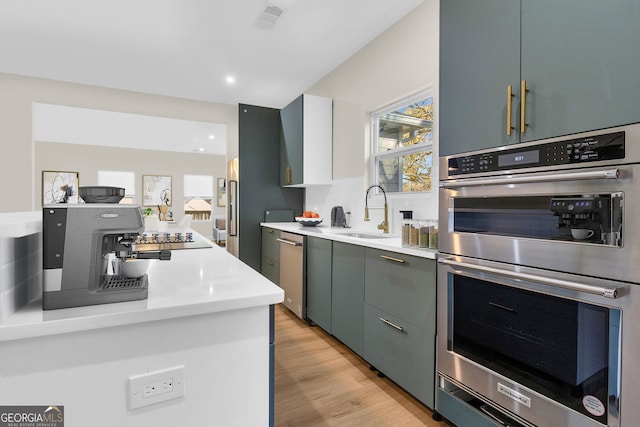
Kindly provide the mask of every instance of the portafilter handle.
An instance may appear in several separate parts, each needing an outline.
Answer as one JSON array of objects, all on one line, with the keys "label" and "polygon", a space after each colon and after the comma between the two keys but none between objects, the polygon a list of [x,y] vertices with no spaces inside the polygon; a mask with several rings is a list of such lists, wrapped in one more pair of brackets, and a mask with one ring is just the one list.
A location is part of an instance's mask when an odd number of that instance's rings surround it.
[{"label": "portafilter handle", "polygon": [[150,259],[167,260],[171,260],[171,250],[161,250],[159,251],[137,252],[132,255],[138,259]]}]

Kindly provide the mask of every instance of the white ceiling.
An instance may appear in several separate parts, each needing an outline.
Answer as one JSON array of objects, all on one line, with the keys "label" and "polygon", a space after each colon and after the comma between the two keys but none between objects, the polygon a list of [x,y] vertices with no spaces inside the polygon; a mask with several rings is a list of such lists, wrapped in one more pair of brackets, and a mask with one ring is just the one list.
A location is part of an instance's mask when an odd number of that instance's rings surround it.
[{"label": "white ceiling", "polygon": [[[97,1],[79,0],[0,0],[0,72],[24,75],[183,98],[231,104],[243,103],[281,108],[319,80],[420,4],[423,0],[244,0],[122,0]],[[256,21],[267,5],[279,6],[284,12],[273,28],[266,29]],[[229,74],[237,81],[231,86],[224,81]]]}]

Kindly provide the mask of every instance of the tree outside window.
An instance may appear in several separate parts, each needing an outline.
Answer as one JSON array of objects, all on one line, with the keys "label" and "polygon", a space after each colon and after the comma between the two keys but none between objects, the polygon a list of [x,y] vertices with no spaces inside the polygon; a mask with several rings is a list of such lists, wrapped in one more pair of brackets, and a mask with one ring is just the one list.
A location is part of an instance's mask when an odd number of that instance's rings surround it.
[{"label": "tree outside window", "polygon": [[372,162],[374,182],[384,187],[387,192],[422,192],[431,191],[432,187],[431,173],[433,164],[432,146],[433,132],[433,99],[429,90],[378,111],[372,114],[373,136]]}]

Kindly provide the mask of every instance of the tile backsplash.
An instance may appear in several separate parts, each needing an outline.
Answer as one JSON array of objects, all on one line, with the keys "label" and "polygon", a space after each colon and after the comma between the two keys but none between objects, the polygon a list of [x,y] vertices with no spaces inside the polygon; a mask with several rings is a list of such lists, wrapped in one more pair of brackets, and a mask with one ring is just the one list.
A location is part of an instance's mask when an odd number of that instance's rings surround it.
[{"label": "tile backsplash", "polygon": [[[343,206],[344,210],[351,213],[350,217],[351,227],[358,230],[369,231],[375,231],[383,219],[384,198],[381,194],[374,194],[374,189],[371,190],[368,202],[370,221],[364,222],[365,195],[367,187],[364,182],[364,177],[334,180],[331,186],[306,187],[305,209],[318,212],[323,219],[323,225],[329,226],[332,206]],[[390,227],[390,234],[400,234],[402,215],[399,210],[413,210],[413,219],[437,219],[438,193],[437,188],[428,193],[412,194],[388,194],[387,198]]]}]

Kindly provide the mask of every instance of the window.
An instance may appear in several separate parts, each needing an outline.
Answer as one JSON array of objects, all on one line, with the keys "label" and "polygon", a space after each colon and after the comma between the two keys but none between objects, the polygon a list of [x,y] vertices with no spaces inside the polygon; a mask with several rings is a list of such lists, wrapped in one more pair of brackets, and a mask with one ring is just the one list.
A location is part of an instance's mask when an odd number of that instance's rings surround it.
[{"label": "window", "polygon": [[135,203],[135,172],[113,171],[98,171],[97,181],[99,186],[108,186],[121,188],[125,188],[125,196],[120,202],[120,204],[131,204]]},{"label": "window", "polygon": [[201,175],[184,175],[184,206],[185,214],[192,215],[193,220],[198,220],[207,221],[211,219],[211,213],[214,187],[213,182],[213,176]]},{"label": "window", "polygon": [[372,175],[374,183],[382,186],[389,193],[402,193],[431,191],[432,186],[431,173],[433,164],[432,143],[433,98],[430,91],[426,91],[372,113]]}]

